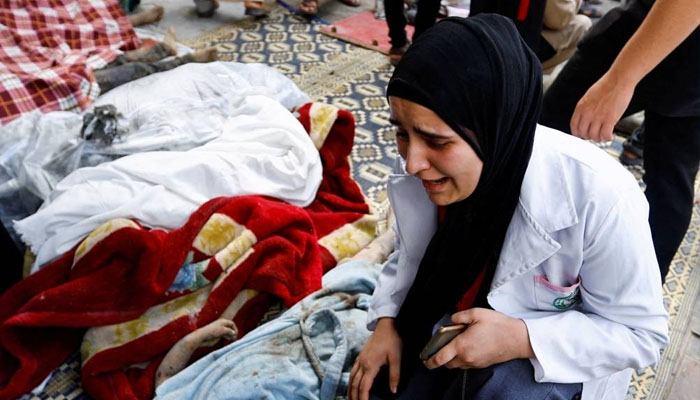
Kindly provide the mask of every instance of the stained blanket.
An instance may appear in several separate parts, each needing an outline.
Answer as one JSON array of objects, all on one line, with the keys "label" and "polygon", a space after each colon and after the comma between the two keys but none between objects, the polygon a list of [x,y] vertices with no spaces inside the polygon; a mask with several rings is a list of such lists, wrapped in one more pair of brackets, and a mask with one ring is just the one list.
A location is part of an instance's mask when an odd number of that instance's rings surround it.
[{"label": "stained blanket", "polygon": [[116,0],[0,0],[0,123],[4,124],[24,113],[37,109],[44,111],[84,109],[99,95],[99,89],[91,70],[105,66],[124,50],[138,49],[139,41],[128,18]]},{"label": "stained blanket", "polygon": [[354,360],[371,333],[365,328],[368,307],[382,266],[363,261],[352,261],[339,266],[323,276],[323,288],[310,295],[275,319],[254,330],[244,338],[205,356],[158,387],[156,400],[204,399],[211,400],[282,399],[332,400],[347,393],[349,377]]},{"label": "stained blanket", "polygon": [[[77,348],[81,347],[83,387],[96,399],[143,399],[152,398],[155,372],[165,353],[183,336],[216,319],[228,308],[242,335],[256,326],[273,299],[280,299],[288,307],[321,287],[321,276],[343,258],[356,252],[372,240],[376,221],[369,211],[359,187],[350,177],[347,158],[353,143],[354,122],[351,114],[326,105],[309,104],[299,109],[299,119],[318,148],[323,165],[323,179],[315,200],[306,209],[264,196],[221,197],[210,200],[193,213],[185,225],[172,231],[144,228],[136,221],[121,219],[109,221],[94,231],[72,250],[8,290],[0,299],[0,399],[13,398],[32,389]],[[216,348],[217,344],[194,355],[199,356]]]}]

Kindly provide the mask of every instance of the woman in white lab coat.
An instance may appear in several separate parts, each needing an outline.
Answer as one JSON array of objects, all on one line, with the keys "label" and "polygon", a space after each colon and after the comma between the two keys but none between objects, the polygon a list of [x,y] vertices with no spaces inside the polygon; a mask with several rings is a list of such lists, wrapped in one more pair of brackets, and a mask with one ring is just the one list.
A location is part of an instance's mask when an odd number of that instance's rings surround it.
[{"label": "woman in white lab coat", "polygon": [[[466,19],[448,18],[437,24],[413,44],[395,70],[387,89],[392,121],[397,127],[398,159],[389,182],[389,197],[396,216],[397,250],[385,265],[369,311],[368,327],[375,330],[356,360],[351,375],[348,395],[352,399],[397,397],[402,398],[550,398],[624,399],[632,370],[658,362],[660,349],[667,343],[667,315],[662,302],[661,283],[647,220],[648,205],[634,178],[605,152],[581,140],[537,125],[542,95],[540,65],[508,19],[494,15],[481,15]],[[417,356],[439,325],[468,324],[468,328],[424,362]]]}]

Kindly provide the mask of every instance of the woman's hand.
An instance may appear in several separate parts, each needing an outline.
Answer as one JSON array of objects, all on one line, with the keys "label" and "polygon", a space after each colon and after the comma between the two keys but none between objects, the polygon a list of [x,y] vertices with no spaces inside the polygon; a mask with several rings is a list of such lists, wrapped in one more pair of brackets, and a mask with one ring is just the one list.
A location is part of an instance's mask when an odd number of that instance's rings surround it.
[{"label": "woman's hand", "polygon": [[469,324],[468,328],[445,346],[432,357],[425,361],[426,368],[432,369],[443,365],[448,368],[484,368],[494,364],[520,358],[535,357],[530,343],[526,325],[522,320],[509,317],[499,312],[481,308],[473,308],[452,315],[452,322],[456,324]]},{"label": "woman's hand", "polygon": [[369,391],[380,368],[388,363],[389,371],[389,385],[392,392],[396,393],[399,380],[402,342],[395,327],[393,318],[380,318],[374,331],[362,349],[355,362],[351,372],[348,393],[349,400],[367,400],[369,396]]},{"label": "woman's hand", "polygon": [[593,84],[579,101],[574,111],[570,124],[571,131],[573,135],[581,138],[596,141],[613,141],[613,131],[614,127],[630,103],[637,82],[628,80],[610,71]]}]

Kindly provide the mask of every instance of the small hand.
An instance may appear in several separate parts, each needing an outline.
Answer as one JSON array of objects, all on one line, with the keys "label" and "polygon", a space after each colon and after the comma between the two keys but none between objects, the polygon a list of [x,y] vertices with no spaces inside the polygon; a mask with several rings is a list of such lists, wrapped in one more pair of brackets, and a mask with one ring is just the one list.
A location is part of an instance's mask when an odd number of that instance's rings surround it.
[{"label": "small hand", "polygon": [[577,104],[570,123],[571,132],[574,136],[595,141],[611,141],[613,137],[613,130],[615,125],[621,117],[628,106],[634,92],[635,85],[608,72],[592,85]]},{"label": "small hand", "polygon": [[432,357],[425,361],[426,368],[432,369],[442,366],[449,368],[484,368],[494,364],[503,362],[518,358],[534,357],[525,323],[519,319],[509,317],[499,312],[481,308],[474,308],[453,314],[452,322],[456,324],[469,324],[468,328],[445,346]]},{"label": "small hand", "polygon": [[395,394],[399,379],[402,342],[397,332],[392,318],[382,318],[378,322],[375,330],[362,349],[353,366],[351,373],[348,391],[348,400],[367,400],[374,380],[381,367],[388,364],[389,372],[389,384],[391,391]]}]

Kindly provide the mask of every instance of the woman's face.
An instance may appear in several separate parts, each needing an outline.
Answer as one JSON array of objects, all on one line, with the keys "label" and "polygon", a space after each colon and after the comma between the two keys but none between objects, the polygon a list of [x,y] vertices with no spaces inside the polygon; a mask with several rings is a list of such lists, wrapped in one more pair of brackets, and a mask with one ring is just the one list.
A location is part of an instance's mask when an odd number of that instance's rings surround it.
[{"label": "woman's face", "polygon": [[442,206],[463,200],[470,196],[477,186],[483,167],[483,163],[469,144],[450,127],[433,111],[416,103],[397,97],[392,96],[389,98],[391,109],[391,121],[397,128],[396,137],[399,154],[406,162],[406,169],[408,173],[421,179],[424,187],[431,201]]}]

